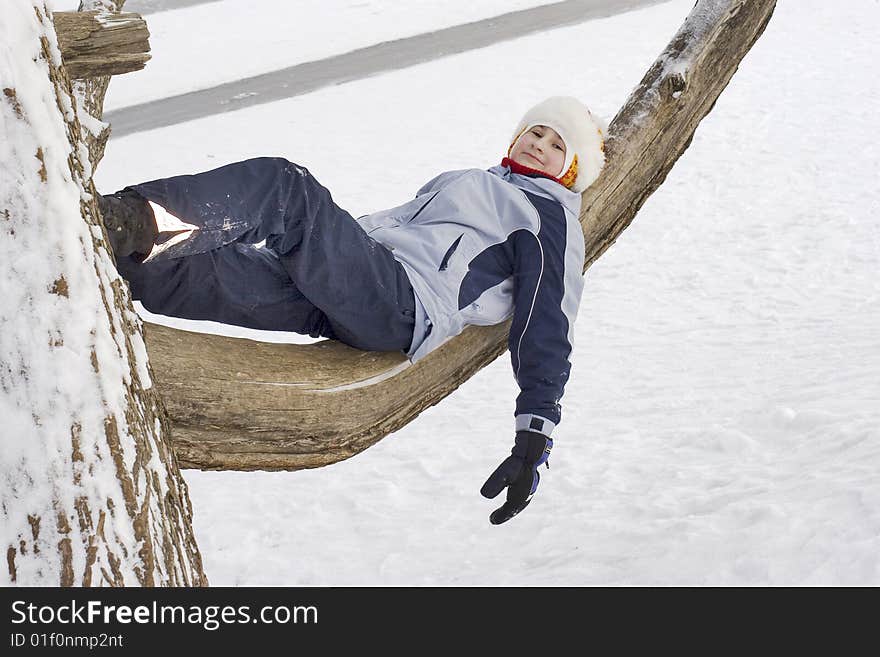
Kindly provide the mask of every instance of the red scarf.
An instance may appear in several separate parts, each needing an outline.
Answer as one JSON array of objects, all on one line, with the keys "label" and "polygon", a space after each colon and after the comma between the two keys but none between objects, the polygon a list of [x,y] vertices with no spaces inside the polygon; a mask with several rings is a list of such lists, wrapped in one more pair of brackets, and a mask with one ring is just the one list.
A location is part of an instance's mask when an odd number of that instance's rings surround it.
[{"label": "red scarf", "polygon": [[560,179],[540,170],[534,169],[518,163],[505,156],[501,162],[501,166],[509,167],[512,172],[528,176],[537,176],[547,178],[562,185],[562,183]]}]

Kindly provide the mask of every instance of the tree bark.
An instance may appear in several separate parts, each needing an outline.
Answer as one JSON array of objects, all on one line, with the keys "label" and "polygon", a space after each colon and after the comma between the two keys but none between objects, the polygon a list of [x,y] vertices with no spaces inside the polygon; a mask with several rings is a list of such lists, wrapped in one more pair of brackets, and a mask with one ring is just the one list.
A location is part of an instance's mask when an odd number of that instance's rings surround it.
[{"label": "tree bark", "polygon": [[4,422],[0,468],[0,537],[6,558],[0,585],[97,586],[208,585],[191,524],[192,512],[188,492],[169,441],[169,426],[150,371],[137,317],[125,285],[115,272],[100,222],[88,163],[84,161],[80,109],[63,66],[50,15],[41,0],[6,0],[0,25],[0,342],[0,415]]},{"label": "tree bark", "polygon": [[56,12],[52,14],[64,65],[71,79],[83,79],[124,74],[142,69],[150,58],[149,33],[146,22],[140,15],[133,13],[110,13],[91,11],[87,12]]},{"label": "tree bark", "polygon": [[[365,353],[328,340],[314,345],[280,345],[195,333],[147,324],[145,332],[158,383],[174,425],[174,444],[183,467],[210,469],[295,469],[317,467],[350,457],[415,418],[505,351],[510,322],[490,327],[472,327],[413,365],[398,353]],[[700,0],[609,126],[606,167],[598,181],[584,193],[581,218],[587,248],[584,271],[616,240],[689,144],[702,118],[709,112],[747,52],[762,33],[775,7],[775,0]]]},{"label": "tree bark", "polygon": [[[80,118],[84,123],[86,130],[84,138],[88,151],[91,170],[95,171],[104,154],[105,148],[111,132],[110,126],[102,121],[104,100],[111,79],[109,75],[74,81],[74,93],[80,99],[83,112]],[[80,0],[78,11],[96,11],[103,14],[120,12],[126,0]]]}]

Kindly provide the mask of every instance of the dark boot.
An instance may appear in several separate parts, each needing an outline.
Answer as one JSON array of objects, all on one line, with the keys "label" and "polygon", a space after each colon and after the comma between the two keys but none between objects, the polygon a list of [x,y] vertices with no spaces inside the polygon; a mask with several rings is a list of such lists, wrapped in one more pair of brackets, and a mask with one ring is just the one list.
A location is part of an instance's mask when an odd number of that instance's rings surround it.
[{"label": "dark boot", "polygon": [[152,249],[159,232],[154,214],[147,200],[142,196],[133,190],[125,190],[106,196],[98,195],[98,204],[111,248],[116,258],[133,255],[143,261]]}]

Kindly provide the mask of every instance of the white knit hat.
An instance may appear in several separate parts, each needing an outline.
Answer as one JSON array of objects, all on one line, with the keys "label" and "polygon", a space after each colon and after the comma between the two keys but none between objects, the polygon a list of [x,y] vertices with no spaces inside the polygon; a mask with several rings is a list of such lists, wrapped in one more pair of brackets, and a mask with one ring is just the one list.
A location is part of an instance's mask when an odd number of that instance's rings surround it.
[{"label": "white knit hat", "polygon": [[508,154],[522,135],[534,126],[543,125],[551,128],[559,134],[566,146],[566,157],[559,180],[562,184],[575,192],[582,192],[597,179],[605,163],[604,142],[607,131],[607,124],[593,113],[577,99],[572,97],[556,96],[545,100],[528,110],[517,126]]}]

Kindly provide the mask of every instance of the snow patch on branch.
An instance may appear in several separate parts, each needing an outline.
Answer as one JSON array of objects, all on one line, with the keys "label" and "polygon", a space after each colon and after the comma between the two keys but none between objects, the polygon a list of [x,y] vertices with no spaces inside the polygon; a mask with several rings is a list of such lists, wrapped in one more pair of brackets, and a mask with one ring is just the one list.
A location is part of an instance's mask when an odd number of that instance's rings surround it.
[{"label": "snow patch on branch", "polygon": [[744,0],[700,0],[694,7],[681,27],[671,41],[669,46],[658,59],[662,64],[661,74],[656,78],[658,83],[669,76],[676,75],[685,77],[694,64],[695,58],[702,50],[704,43],[711,39],[711,33],[725,23],[721,17],[725,14],[736,15]]}]

